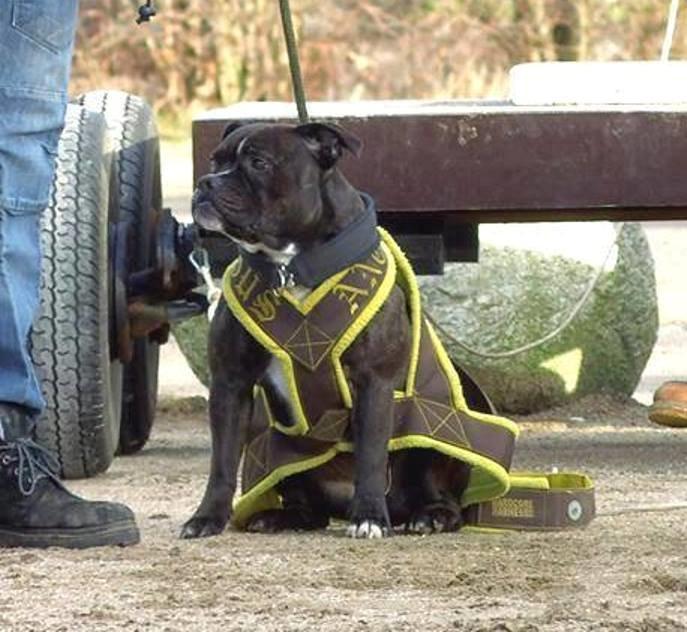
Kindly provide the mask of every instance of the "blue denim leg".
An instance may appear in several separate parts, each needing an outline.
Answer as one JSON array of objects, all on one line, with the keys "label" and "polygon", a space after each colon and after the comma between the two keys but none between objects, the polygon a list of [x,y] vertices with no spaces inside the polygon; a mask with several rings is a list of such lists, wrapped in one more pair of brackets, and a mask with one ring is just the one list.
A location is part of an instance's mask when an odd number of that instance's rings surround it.
[{"label": "blue denim leg", "polygon": [[1,0],[0,5],[0,349],[0,401],[23,405],[35,412],[41,412],[43,401],[27,348],[29,331],[38,303],[41,259],[39,235],[40,213],[47,204],[53,173],[57,143],[64,123],[67,88],[79,0]]},{"label": "blue denim leg", "polygon": [[37,412],[43,407],[43,401],[27,347],[27,343],[30,327],[38,305],[41,255],[39,244],[39,230],[40,214],[36,212],[12,212],[0,207],[0,401],[21,404]]}]

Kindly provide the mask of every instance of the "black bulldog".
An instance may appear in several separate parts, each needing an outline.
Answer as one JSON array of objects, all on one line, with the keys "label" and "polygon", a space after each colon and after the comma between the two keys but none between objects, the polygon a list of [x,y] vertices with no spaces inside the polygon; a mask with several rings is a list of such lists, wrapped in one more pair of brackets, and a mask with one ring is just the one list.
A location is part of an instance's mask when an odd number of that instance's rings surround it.
[{"label": "black bulldog", "polygon": [[[225,235],[239,245],[240,269],[258,276],[262,285],[273,289],[274,299],[267,292],[262,314],[267,319],[283,290],[303,301],[326,279],[353,265],[362,265],[380,249],[373,202],[346,180],[335,165],[346,149],[357,156],[361,149],[360,139],[337,126],[317,123],[299,125],[249,123],[229,126],[212,157],[212,172],[200,179],[193,201],[193,219],[202,228]],[[351,399],[348,421],[341,438],[353,446],[348,455],[342,454],[335,467],[290,472],[275,484],[281,506],[255,512],[243,527],[255,531],[323,528],[333,517],[349,521],[348,535],[357,538],[379,538],[390,534],[395,524],[422,532],[457,529],[462,525],[460,498],[469,478],[470,465],[421,447],[388,452],[394,421],[394,394],[403,388],[411,356],[411,320],[405,293],[395,284],[378,311],[341,356],[340,363]],[[211,324],[209,346],[211,379],[209,409],[212,438],[212,459],[206,491],[198,509],[183,527],[182,538],[193,538],[221,534],[231,517],[231,504],[237,485],[237,473],[257,404],[253,396],[258,385],[277,423],[285,430],[284,441],[297,424],[288,381],[277,359],[240,321],[222,299]]]}]

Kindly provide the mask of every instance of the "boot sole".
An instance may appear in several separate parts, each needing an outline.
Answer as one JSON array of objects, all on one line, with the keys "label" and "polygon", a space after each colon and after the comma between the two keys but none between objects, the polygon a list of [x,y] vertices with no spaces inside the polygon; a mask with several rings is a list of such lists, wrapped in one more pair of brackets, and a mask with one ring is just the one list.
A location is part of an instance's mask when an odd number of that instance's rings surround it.
[{"label": "boot sole", "polygon": [[654,403],[649,410],[648,416],[651,421],[658,424],[670,427],[679,428],[683,428],[687,427],[687,407],[684,403],[672,401],[660,401]]},{"label": "boot sole", "polygon": [[140,540],[140,533],[134,521],[123,521],[105,526],[68,529],[16,529],[0,526],[0,548],[13,548],[17,547],[28,548],[44,548],[55,547],[73,549],[82,549],[106,546],[127,546],[137,544]]}]

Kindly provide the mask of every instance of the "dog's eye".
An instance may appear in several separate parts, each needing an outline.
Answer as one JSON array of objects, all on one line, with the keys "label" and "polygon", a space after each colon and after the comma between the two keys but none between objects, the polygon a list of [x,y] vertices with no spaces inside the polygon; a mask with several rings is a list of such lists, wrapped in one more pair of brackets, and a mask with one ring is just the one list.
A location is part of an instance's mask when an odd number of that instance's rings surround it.
[{"label": "dog's eye", "polygon": [[250,160],[250,164],[251,168],[257,171],[265,171],[269,165],[267,161],[259,157],[254,156]]}]

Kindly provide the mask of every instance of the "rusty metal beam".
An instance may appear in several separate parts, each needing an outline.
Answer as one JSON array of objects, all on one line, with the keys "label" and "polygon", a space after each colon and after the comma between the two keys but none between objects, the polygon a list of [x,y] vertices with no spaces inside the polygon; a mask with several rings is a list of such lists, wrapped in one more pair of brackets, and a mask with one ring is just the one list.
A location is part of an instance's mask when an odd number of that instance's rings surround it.
[{"label": "rusty metal beam", "polygon": [[[353,184],[375,196],[382,215],[420,214],[421,218],[477,223],[492,222],[606,220],[664,220],[687,219],[687,107],[663,108],[527,108],[497,103],[371,102],[366,115],[365,104],[312,104],[312,118],[334,120],[362,136],[366,146],[361,159],[346,158],[340,165]],[[194,174],[196,179],[208,170],[208,158],[227,122],[239,120],[295,120],[295,114],[289,117],[285,104],[245,103],[216,111],[194,122]]]}]

